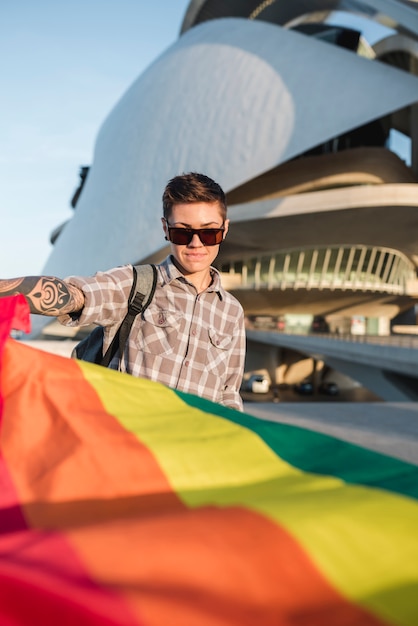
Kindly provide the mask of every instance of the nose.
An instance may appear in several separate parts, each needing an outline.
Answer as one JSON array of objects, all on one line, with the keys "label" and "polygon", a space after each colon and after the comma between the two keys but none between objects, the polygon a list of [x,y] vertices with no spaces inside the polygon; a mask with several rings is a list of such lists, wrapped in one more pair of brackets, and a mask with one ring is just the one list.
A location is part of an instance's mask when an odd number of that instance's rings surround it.
[{"label": "nose", "polygon": [[203,246],[198,234],[196,233],[195,233],[192,238],[191,243],[190,241],[189,246],[194,247],[199,247]]}]

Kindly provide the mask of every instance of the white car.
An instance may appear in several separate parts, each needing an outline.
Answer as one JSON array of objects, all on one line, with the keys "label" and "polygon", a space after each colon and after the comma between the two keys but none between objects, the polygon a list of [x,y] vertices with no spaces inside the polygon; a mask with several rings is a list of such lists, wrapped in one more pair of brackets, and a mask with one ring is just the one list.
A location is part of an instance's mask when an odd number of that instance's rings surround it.
[{"label": "white car", "polygon": [[270,387],[270,383],[268,378],[261,374],[254,374],[256,375],[251,375],[247,381],[245,386],[246,390],[250,391],[254,393],[262,393],[260,394],[268,393]]}]

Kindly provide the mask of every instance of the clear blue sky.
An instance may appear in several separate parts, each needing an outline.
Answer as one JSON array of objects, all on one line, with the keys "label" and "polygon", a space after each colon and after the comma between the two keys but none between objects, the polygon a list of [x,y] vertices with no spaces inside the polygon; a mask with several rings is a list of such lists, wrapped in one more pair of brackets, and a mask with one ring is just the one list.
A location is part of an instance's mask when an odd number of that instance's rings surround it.
[{"label": "clear blue sky", "polygon": [[72,216],[70,200],[79,182],[79,167],[91,164],[95,140],[101,124],[118,100],[139,75],[165,50],[177,40],[189,0],[74,0],[67,2],[52,0],[19,0],[15,2],[2,2],[0,9],[0,74],[1,78],[0,127],[0,278],[6,278],[40,273],[50,253],[49,234],[56,226]]}]

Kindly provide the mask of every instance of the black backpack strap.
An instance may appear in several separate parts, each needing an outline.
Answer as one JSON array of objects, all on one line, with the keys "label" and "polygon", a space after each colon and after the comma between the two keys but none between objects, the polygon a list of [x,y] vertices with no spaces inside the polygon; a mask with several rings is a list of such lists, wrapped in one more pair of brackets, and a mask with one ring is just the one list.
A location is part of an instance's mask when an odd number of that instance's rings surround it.
[{"label": "black backpack strap", "polygon": [[145,265],[133,266],[133,282],[128,301],[128,311],[106,352],[102,360],[102,365],[107,367],[110,363],[118,349],[121,359],[134,320],[136,316],[147,308],[151,302],[155,292],[158,274],[155,265]]}]

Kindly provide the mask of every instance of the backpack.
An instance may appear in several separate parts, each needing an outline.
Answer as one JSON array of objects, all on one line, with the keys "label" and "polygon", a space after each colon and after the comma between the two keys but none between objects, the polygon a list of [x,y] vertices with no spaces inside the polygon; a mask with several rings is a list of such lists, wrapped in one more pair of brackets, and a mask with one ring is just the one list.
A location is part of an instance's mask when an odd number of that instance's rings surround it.
[{"label": "backpack", "polygon": [[157,280],[157,270],[154,264],[144,265],[133,266],[133,282],[128,301],[128,310],[126,315],[113,338],[111,343],[103,356],[103,347],[104,331],[103,327],[98,326],[86,337],[79,342],[72,351],[72,357],[78,359],[101,365],[108,367],[117,350],[119,350],[120,359],[123,354],[126,342],[135,317],[146,309],[151,302],[155,292]]}]

